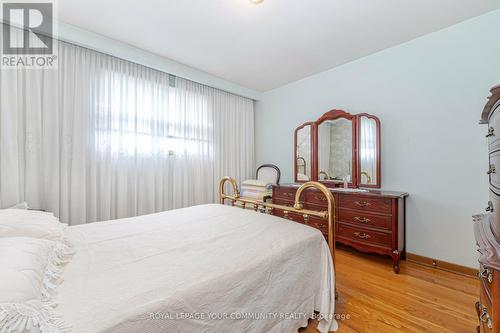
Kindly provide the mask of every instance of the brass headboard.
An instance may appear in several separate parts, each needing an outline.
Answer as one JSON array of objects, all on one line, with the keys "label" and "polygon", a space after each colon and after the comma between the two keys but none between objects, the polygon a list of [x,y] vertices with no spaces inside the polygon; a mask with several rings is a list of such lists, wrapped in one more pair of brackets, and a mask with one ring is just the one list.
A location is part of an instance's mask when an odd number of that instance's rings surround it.
[{"label": "brass headboard", "polygon": [[[293,207],[264,202],[240,197],[237,183],[235,179],[227,176],[221,179],[219,186],[220,203],[224,205],[226,200],[230,200],[233,206],[237,203],[241,204],[241,208],[251,207],[256,211],[262,211],[271,214],[274,209],[283,210],[284,218],[288,218],[290,212],[302,215],[305,223],[307,223],[311,215],[322,219],[328,220],[328,244],[334,265],[335,263],[335,234],[334,236],[335,218],[334,213],[335,205],[334,198],[332,194],[325,185],[318,182],[312,181],[307,182],[301,185],[296,192],[295,199]],[[310,188],[316,189],[323,193],[327,200],[328,210],[326,211],[316,211],[304,209],[300,199],[304,191]],[[227,195],[224,189],[226,182],[230,183],[233,191],[232,195]]]}]

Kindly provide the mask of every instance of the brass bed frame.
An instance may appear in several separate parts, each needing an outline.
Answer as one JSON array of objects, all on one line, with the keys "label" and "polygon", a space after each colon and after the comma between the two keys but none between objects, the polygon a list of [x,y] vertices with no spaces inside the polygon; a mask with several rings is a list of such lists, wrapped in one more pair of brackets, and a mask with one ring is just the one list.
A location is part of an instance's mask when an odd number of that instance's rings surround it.
[{"label": "brass bed frame", "polygon": [[[232,206],[236,205],[244,208],[251,207],[256,211],[260,211],[264,213],[272,214],[274,209],[282,210],[285,219],[289,219],[289,214],[294,213],[301,215],[306,225],[311,215],[328,221],[328,243],[335,271],[335,236],[334,232],[335,222],[335,217],[334,213],[335,205],[334,197],[328,188],[324,185],[318,182],[312,181],[307,182],[301,185],[296,192],[294,203],[293,207],[264,202],[241,197],[236,180],[228,176],[224,176],[220,181],[219,186],[220,203],[225,204],[226,200],[230,200]],[[320,191],[327,198],[328,211],[316,211],[304,209],[302,201],[299,200],[306,189],[315,189]],[[232,189],[232,195],[225,194],[225,186],[226,182],[230,182]],[[335,295],[337,295],[336,288]]]}]

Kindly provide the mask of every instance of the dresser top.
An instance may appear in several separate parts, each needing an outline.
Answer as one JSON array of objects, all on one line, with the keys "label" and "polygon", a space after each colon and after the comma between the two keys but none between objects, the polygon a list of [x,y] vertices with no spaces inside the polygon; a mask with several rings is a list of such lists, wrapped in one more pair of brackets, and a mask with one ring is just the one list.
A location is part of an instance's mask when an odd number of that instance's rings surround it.
[{"label": "dresser top", "polygon": [[[342,188],[329,188],[330,191],[334,193],[350,194],[355,195],[379,196],[398,198],[403,198],[409,196],[409,194],[405,192],[392,191],[388,191],[375,189],[366,189],[360,188],[364,191],[353,191],[347,190],[347,191]],[[298,188],[303,184],[297,183],[287,183],[285,184],[280,184],[276,186],[289,187]]]},{"label": "dresser top", "polygon": [[478,248],[478,252],[480,253],[479,262],[483,265],[499,270],[500,270],[500,246],[493,233],[491,229],[491,214],[481,214],[473,217],[474,223],[474,229],[475,237]]}]

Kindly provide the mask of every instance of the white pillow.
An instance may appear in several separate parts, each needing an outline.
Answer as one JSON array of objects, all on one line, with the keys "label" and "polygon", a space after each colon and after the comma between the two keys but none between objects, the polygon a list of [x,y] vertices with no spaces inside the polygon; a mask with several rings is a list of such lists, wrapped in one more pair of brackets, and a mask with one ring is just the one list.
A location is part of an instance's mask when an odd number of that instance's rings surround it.
[{"label": "white pillow", "polygon": [[15,209],[2,209],[0,212],[0,237],[29,237],[53,240],[59,240],[62,236],[66,225],[62,223],[51,213],[31,210]]},{"label": "white pillow", "polygon": [[61,241],[54,241],[24,237],[5,237],[0,239],[0,298],[0,327],[2,332],[57,332],[66,331],[70,328],[65,325],[60,316],[55,312],[53,298],[56,288],[62,280],[63,266],[70,260],[72,253],[71,248]]}]

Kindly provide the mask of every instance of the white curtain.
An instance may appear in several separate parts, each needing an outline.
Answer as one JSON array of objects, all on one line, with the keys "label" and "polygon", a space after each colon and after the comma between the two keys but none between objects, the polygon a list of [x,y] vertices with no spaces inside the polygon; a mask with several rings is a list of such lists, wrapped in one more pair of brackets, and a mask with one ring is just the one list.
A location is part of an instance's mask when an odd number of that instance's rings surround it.
[{"label": "white curtain", "polygon": [[217,202],[217,182],[226,174],[241,180],[251,177],[254,172],[254,128],[253,101],[123,60],[59,41],[59,70],[16,70],[0,71],[0,207],[7,207],[21,201],[27,201],[30,206],[54,212],[63,221],[76,224],[144,214],[204,203]]}]

